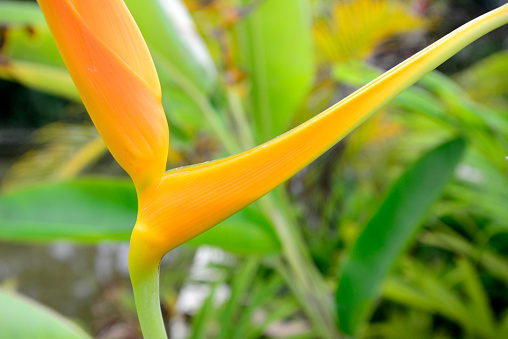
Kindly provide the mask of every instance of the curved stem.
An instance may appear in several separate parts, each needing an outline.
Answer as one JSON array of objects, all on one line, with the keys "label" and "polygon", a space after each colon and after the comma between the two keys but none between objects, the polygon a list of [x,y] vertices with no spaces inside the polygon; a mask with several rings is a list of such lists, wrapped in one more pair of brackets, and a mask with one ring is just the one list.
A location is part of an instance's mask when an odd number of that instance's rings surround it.
[{"label": "curved stem", "polygon": [[[159,268],[160,258],[153,255],[154,253],[151,249],[150,243],[146,241],[132,241],[132,236],[129,253],[129,271],[133,288],[136,307],[139,320],[144,338],[151,339],[167,339],[167,334],[165,328],[160,306],[159,287]],[[133,236],[137,235],[139,238],[138,232],[133,232]]]},{"label": "curved stem", "polygon": [[161,312],[159,300],[159,270],[158,267],[152,270],[145,276],[140,279],[136,282],[132,281],[133,288],[137,312],[143,335],[145,338],[156,339],[166,339],[167,336]]}]

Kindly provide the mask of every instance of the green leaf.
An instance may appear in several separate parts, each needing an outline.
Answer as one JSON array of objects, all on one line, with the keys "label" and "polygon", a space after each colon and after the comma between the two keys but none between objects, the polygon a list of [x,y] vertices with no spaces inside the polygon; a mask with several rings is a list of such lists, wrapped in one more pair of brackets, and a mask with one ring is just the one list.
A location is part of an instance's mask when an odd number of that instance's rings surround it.
[{"label": "green leaf", "polygon": [[252,254],[275,253],[280,251],[281,246],[269,223],[258,211],[251,208],[246,208],[222,222],[218,225],[189,241],[188,244],[193,245],[210,245],[217,246],[229,251],[240,254]]},{"label": "green leaf", "polygon": [[125,2],[139,27],[151,51],[156,51],[165,61],[170,63],[172,68],[177,70],[203,92],[209,91],[214,83],[216,72],[213,63],[203,42],[196,31],[190,15],[181,1],[173,1],[169,6],[169,2],[152,0],[126,0]]},{"label": "green leaf", "polygon": [[[469,331],[471,327],[478,327],[474,320],[469,315],[468,310],[462,299],[453,288],[453,284],[449,282],[445,275],[441,272],[436,273],[418,262],[409,259],[404,261],[403,265],[406,272],[404,278],[396,277],[389,277],[386,283],[383,287],[383,297],[393,302],[408,306],[412,308],[421,309],[434,314],[438,314],[459,323]],[[454,273],[458,270],[454,269],[449,273]]]},{"label": "green leaf", "polygon": [[255,277],[260,265],[260,259],[255,256],[249,256],[234,274],[231,281],[231,295],[228,301],[225,305],[220,314],[220,331],[217,338],[222,339],[232,338],[233,329],[238,328],[238,323],[230,321],[233,319],[239,319],[235,317],[236,312],[240,313],[244,295],[248,292],[249,287],[253,284]]},{"label": "green leaf", "polygon": [[0,3],[0,33],[2,37],[0,44],[0,78],[15,81],[27,86],[47,93],[61,96],[73,100],[80,101],[77,91],[67,71],[42,14],[36,3],[7,1]]},{"label": "green leaf", "polygon": [[379,294],[381,284],[389,272],[395,261],[414,236],[426,212],[437,198],[445,185],[452,176],[454,169],[460,160],[465,148],[464,140],[458,139],[444,144],[426,154],[399,178],[375,215],[366,226],[354,245],[348,258],[345,263],[337,292],[337,301],[339,324],[342,331],[349,335],[355,335],[371,309],[374,301]]},{"label": "green leaf", "polygon": [[58,183],[48,183],[30,186],[0,196],[0,238],[22,241],[51,241],[62,239],[80,242],[93,242],[103,240],[115,240],[128,241],[130,234],[135,223],[137,210],[137,200],[135,191],[132,183],[126,180],[92,178]]},{"label": "green leaf", "polygon": [[454,76],[458,83],[476,100],[480,102],[488,102],[490,106],[495,106],[501,109],[506,106],[508,95],[508,81],[507,77],[499,75],[508,73],[508,51],[505,50],[492,55],[476,63],[472,66]]},{"label": "green leaf", "polygon": [[3,32],[3,43],[1,51],[3,58],[7,58],[4,62],[11,60],[20,60],[30,62],[35,62],[49,66],[59,67],[65,69],[64,63],[61,57],[40,9],[36,3],[32,3],[12,1],[2,2],[0,4],[0,26]]},{"label": "green leaf", "polygon": [[495,317],[491,308],[488,294],[483,287],[477,271],[469,261],[463,258],[458,260],[458,266],[461,270],[463,275],[463,287],[470,300],[468,304],[469,313],[471,314],[474,321],[480,324],[487,332],[490,328],[493,334],[495,331]]},{"label": "green leaf", "polygon": [[487,249],[483,246],[477,247],[469,241],[465,239],[461,236],[453,232],[448,231],[447,233],[443,232],[424,233],[419,241],[425,245],[439,248],[450,251],[461,256],[465,256],[472,260],[476,261],[492,275],[506,284],[508,284],[508,267],[506,264],[506,260],[499,254]]},{"label": "green leaf", "polygon": [[496,324],[488,298],[479,278],[471,263],[464,259],[460,259],[457,266],[452,268],[440,267],[427,267],[420,262],[405,257],[402,264],[403,270],[403,276],[393,276],[389,277],[383,287],[383,297],[387,300],[412,308],[420,309],[432,314],[438,314],[459,324],[465,333],[462,337],[481,338],[500,338],[499,324]]},{"label": "green leaf", "polygon": [[[30,242],[65,240],[82,243],[88,243],[106,240],[113,241],[128,241],[136,220],[137,210],[137,200],[134,186],[130,180],[106,178],[88,178],[62,182],[38,184],[0,195],[0,239]],[[251,207],[235,215],[191,241],[193,245],[205,244],[218,246],[230,251],[245,254],[275,252],[280,251],[280,245],[266,220]]]},{"label": "green leaf", "polygon": [[[236,28],[236,39],[241,67],[246,70],[251,82],[251,105],[258,135],[263,142],[287,131],[290,127],[296,109],[309,90],[312,83],[315,69],[310,23],[310,11],[308,2],[304,0],[272,0],[260,2],[257,7],[248,7],[247,11],[253,9],[253,13],[248,13],[245,19],[239,22]],[[252,1],[242,1],[244,5]]]},{"label": "green leaf", "polygon": [[36,338],[41,339],[75,339],[92,338],[75,324],[46,307],[15,293],[0,289],[0,337],[12,339]]},{"label": "green leaf", "polygon": [[211,325],[212,320],[217,316],[216,311],[214,304],[215,294],[218,283],[213,284],[209,285],[211,288],[208,296],[205,300],[199,311],[195,317],[193,317],[191,333],[188,339],[206,339],[208,336],[208,332]]}]

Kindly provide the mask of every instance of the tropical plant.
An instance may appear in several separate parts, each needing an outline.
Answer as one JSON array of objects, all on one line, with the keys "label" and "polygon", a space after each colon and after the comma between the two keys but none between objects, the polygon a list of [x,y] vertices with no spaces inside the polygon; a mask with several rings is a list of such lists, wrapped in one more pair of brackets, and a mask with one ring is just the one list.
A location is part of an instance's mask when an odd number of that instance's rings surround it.
[{"label": "tropical plant", "polygon": [[[475,39],[508,22],[508,6],[501,7],[461,27],[374,80],[314,118],[285,133],[295,120],[295,111],[309,91],[316,67],[313,57],[308,1],[275,0],[256,3],[239,1],[243,8],[225,30],[236,52],[233,63],[247,72],[251,94],[243,96],[247,85],[237,79],[222,83],[206,52],[197,58],[188,40],[181,37],[159,2],[125,1],[117,0],[91,5],[83,1],[38,0],[49,27],[49,31],[34,7],[9,2],[0,4],[13,28],[4,52],[8,61],[0,70],[0,76],[13,76],[30,86],[77,100],[76,93],[63,66],[64,62],[80,96],[107,148],[135,183],[122,180],[82,179],[29,186],[11,191],[0,197],[2,237],[21,240],[49,240],[61,238],[84,242],[130,239],[129,267],[142,333],[149,338],[167,337],[159,305],[159,261],[168,251],[190,240],[197,244],[214,244],[238,253],[277,254],[263,264],[275,270],[268,282],[257,287],[249,282],[260,280],[261,260],[250,258],[232,283],[233,294],[216,318],[240,320],[237,328],[225,325],[216,334],[220,337],[257,337],[273,319],[297,316],[300,307],[312,325],[306,336],[329,338],[361,334],[391,267],[416,234],[423,217],[449,181],[464,152],[466,142],[478,137],[467,163],[502,152],[505,121],[492,111],[480,118],[478,103],[461,101],[464,95],[449,82],[435,73],[424,81],[431,94],[412,89],[396,99],[397,106],[417,110],[438,120],[448,119],[439,99],[455,108],[459,119],[470,119],[439,139],[451,139],[426,153],[402,174],[356,240],[350,240],[349,256],[342,262],[335,302],[331,301],[323,274],[319,271],[297,226],[297,219],[285,190],[279,190],[254,203],[310,163],[411,85]],[[171,142],[171,128],[181,143],[198,128],[214,134],[231,156],[219,160],[165,171]],[[492,336],[507,326],[495,324],[470,264],[463,260],[459,266],[467,281],[467,290],[487,325],[468,328],[466,324],[473,311],[453,312],[430,303],[422,306],[413,298],[416,308],[438,312],[464,325],[471,334]],[[270,305],[273,314],[260,324],[250,323],[255,308],[280,292],[282,281],[290,288],[292,294]],[[205,337],[213,316],[213,289],[194,322],[194,337]],[[456,202],[479,187],[458,181],[450,192]],[[68,178],[83,169],[82,157],[62,168],[60,178]],[[376,72],[351,63],[353,80],[363,79]],[[28,19],[40,33],[40,41],[35,42],[22,33]],[[80,150],[95,160],[105,148],[94,139],[92,152],[86,145]],[[240,299],[247,289],[252,288],[252,305],[241,312]],[[336,63],[333,74],[342,80],[349,75]],[[504,131],[498,140],[484,130],[490,128]],[[168,98],[168,126],[160,96]],[[64,61],[57,58],[49,32],[53,36]],[[415,135],[425,135],[425,126],[414,125]],[[350,8],[343,4],[341,12],[358,10],[360,0]],[[497,174],[498,167],[491,164],[483,169]],[[386,34],[370,36],[368,46]],[[55,207],[69,213],[47,213]],[[392,293],[390,298],[400,303],[400,294]],[[432,293],[423,287],[413,294]],[[483,204],[481,212],[486,213],[491,205]],[[147,37],[146,45],[136,23]],[[228,75],[235,70],[226,63]],[[198,39],[193,30],[189,39]],[[33,50],[45,51],[34,56]],[[455,125],[447,120],[449,130]],[[259,146],[255,144],[275,138]]]}]

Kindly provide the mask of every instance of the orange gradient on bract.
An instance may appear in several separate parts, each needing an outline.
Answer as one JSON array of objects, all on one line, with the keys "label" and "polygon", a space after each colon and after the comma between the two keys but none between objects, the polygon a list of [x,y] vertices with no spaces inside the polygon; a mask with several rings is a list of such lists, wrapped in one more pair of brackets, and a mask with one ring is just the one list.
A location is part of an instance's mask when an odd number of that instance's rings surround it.
[{"label": "orange gradient on bract", "polygon": [[159,80],[151,56],[139,30],[122,0],[110,0],[91,3],[84,0],[38,0],[62,56],[82,99],[85,106],[101,136],[114,157],[133,179],[137,187],[143,187],[164,174],[167,156],[169,135],[167,122],[161,103],[161,94]]}]

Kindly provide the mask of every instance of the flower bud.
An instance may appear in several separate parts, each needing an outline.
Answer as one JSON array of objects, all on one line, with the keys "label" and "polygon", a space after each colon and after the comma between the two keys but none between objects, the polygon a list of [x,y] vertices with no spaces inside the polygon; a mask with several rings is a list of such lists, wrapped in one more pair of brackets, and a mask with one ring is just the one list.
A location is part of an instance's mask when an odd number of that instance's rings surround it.
[{"label": "flower bud", "polygon": [[84,0],[40,0],[39,3],[65,63],[87,110],[101,136],[114,157],[133,179],[137,187],[143,187],[164,174],[168,149],[168,128],[166,118],[160,101],[161,93],[158,77],[150,54],[141,34],[127,8],[122,0],[97,1],[92,3]]}]

